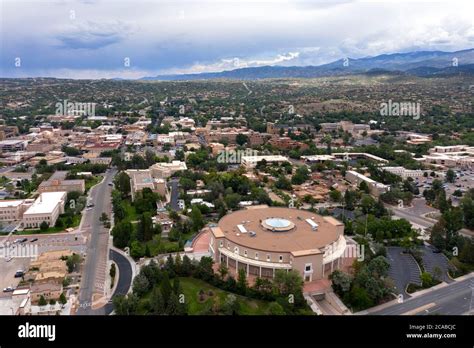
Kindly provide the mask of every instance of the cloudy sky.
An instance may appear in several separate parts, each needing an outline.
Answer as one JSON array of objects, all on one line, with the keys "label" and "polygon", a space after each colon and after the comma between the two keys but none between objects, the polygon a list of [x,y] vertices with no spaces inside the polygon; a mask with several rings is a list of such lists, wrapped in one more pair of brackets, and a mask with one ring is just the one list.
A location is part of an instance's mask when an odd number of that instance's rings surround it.
[{"label": "cloudy sky", "polygon": [[270,65],[318,65],[346,57],[357,58],[387,53],[421,50],[439,50],[452,51],[474,47],[474,0],[430,1],[353,1],[321,0],[303,1],[263,0],[259,1],[233,0],[208,1],[184,0],[38,0],[34,1],[12,0],[0,0],[0,77],[29,77],[46,76],[76,78],[136,78],[161,74],[190,73],[228,70],[243,67]]}]

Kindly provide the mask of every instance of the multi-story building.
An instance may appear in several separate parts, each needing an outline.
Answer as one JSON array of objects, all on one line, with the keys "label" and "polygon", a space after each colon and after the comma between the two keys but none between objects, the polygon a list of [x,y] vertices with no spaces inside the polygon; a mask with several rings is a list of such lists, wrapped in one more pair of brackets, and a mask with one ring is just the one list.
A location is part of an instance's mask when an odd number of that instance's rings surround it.
[{"label": "multi-story building", "polygon": [[67,194],[67,192],[47,192],[41,193],[39,197],[34,202],[23,214],[22,225],[25,228],[39,228],[42,222],[46,222],[50,226],[54,226],[60,214],[64,213],[65,202]]},{"label": "multi-story building", "polygon": [[258,163],[259,162],[263,160],[267,162],[268,163],[277,163],[288,162],[288,158],[284,156],[278,155],[263,155],[259,156],[242,156],[241,160],[241,164],[248,169],[254,168]]},{"label": "multi-story building", "polygon": [[67,192],[71,192],[75,191],[83,193],[85,192],[85,180],[82,179],[68,180],[65,179],[67,172],[61,171],[56,171],[47,181],[43,181],[38,187],[38,191],[42,193],[45,192],[60,192],[64,191]]},{"label": "multi-story building", "polygon": [[30,207],[34,200],[0,200],[0,222],[5,222],[20,221],[22,218],[25,211]]},{"label": "multi-story building", "polygon": [[346,174],[345,178],[350,182],[353,184],[359,185],[362,182],[366,182],[370,190],[371,194],[377,197],[382,194],[387,192],[390,190],[390,186],[378,182],[362,174],[355,171],[349,170]]},{"label": "multi-story building", "polygon": [[422,177],[424,173],[422,170],[410,170],[405,168],[401,166],[396,166],[398,167],[382,167],[381,169],[385,170],[386,171],[399,176],[404,179],[406,179],[410,177],[415,179],[418,178]]},{"label": "multi-story building", "polygon": [[259,206],[255,206],[226,215],[221,219],[216,227],[210,227],[210,236],[209,250],[216,264],[225,264],[231,272],[237,274],[239,270],[244,270],[247,276],[267,278],[273,278],[277,270],[295,270],[302,276],[305,282],[310,282],[322,278],[340,265],[340,261],[346,248],[346,241],[344,237],[344,224],[331,217],[323,217],[308,211],[286,208]]},{"label": "multi-story building", "polygon": [[178,171],[184,170],[188,170],[185,162],[175,160],[171,162],[164,162],[156,163],[149,168],[151,171],[153,177],[156,178],[167,178],[171,176],[173,174]]}]

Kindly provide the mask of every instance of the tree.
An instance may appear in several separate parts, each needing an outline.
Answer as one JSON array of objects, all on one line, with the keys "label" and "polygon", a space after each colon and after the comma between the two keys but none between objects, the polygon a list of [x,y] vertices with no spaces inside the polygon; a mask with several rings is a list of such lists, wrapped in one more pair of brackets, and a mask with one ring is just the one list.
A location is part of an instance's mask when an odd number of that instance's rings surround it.
[{"label": "tree", "polygon": [[40,225],[40,229],[41,231],[45,231],[48,230],[49,226],[49,225],[46,221],[42,221]]},{"label": "tree", "polygon": [[332,287],[335,293],[341,296],[342,296],[350,290],[353,278],[350,275],[339,270],[335,270],[337,271],[332,272],[329,278],[331,279],[332,283]]},{"label": "tree", "polygon": [[331,200],[331,201],[336,202],[340,202],[342,199],[342,193],[340,191],[336,190],[332,190],[329,192],[329,196]]},{"label": "tree", "polygon": [[158,314],[164,314],[166,306],[160,289],[157,285],[153,289],[150,299],[150,306],[153,313]]},{"label": "tree", "polygon": [[43,306],[47,305],[47,302],[43,295],[41,295],[39,300],[38,303],[39,306]]},{"label": "tree", "polygon": [[193,206],[191,213],[191,219],[194,232],[195,231],[199,231],[204,225],[204,220],[202,216],[202,214],[200,210],[197,206]]},{"label": "tree", "polygon": [[137,233],[137,239],[143,242],[146,242],[151,240],[153,236],[153,227],[152,216],[150,212],[145,212],[141,215],[140,220],[138,226]]},{"label": "tree", "polygon": [[172,291],[172,287],[170,282],[168,273],[166,272],[164,272],[163,277],[161,284],[161,292],[163,296],[164,303],[167,304],[170,298]]},{"label": "tree", "polygon": [[116,177],[114,181],[116,189],[120,191],[123,197],[125,197],[129,195],[131,191],[130,181],[130,177],[124,172],[120,172]]},{"label": "tree", "polygon": [[448,169],[446,173],[446,181],[450,183],[454,183],[456,179],[456,175],[455,173],[452,169]]},{"label": "tree", "polygon": [[238,133],[236,137],[236,143],[241,146],[248,142],[248,136],[242,133]]},{"label": "tree", "polygon": [[79,254],[75,254],[75,253],[70,256],[68,256],[66,260],[66,264],[69,273],[73,272],[77,267],[81,261],[81,257]]},{"label": "tree", "polygon": [[240,307],[240,305],[238,301],[236,296],[232,294],[227,295],[227,296],[221,309],[224,315],[236,315]]},{"label": "tree", "polygon": [[247,285],[248,287],[246,276],[246,271],[243,269],[239,269],[238,274],[237,284],[237,288],[240,294],[245,295],[245,294],[247,290]]},{"label": "tree", "polygon": [[361,181],[361,183],[359,185],[359,190],[367,194],[370,193],[370,189],[368,185],[365,181]]},{"label": "tree", "polygon": [[293,270],[287,272],[282,270],[276,270],[275,275],[274,282],[274,286],[280,295],[286,296],[291,294],[295,296],[301,293],[303,288],[303,280],[299,273]]},{"label": "tree", "polygon": [[228,269],[224,263],[221,263],[218,270],[221,280],[225,280],[225,276],[226,277],[228,273]]},{"label": "tree", "polygon": [[466,263],[470,264],[474,264],[474,243],[472,239],[470,239],[466,238],[463,245],[459,255],[459,260]]},{"label": "tree", "polygon": [[292,186],[290,181],[283,175],[280,175],[275,183],[275,187],[279,189],[288,190],[292,190]]},{"label": "tree", "polygon": [[304,183],[309,177],[309,172],[307,166],[304,165],[297,168],[295,174],[292,176],[291,183],[296,185],[300,185]]},{"label": "tree", "polygon": [[144,294],[148,292],[150,285],[149,281],[148,281],[147,277],[140,273],[135,278],[133,282],[133,293],[140,297],[144,295]]},{"label": "tree", "polygon": [[63,305],[67,303],[67,301],[66,297],[64,293],[61,293],[60,297],[59,298],[59,302]]},{"label": "tree", "polygon": [[205,256],[200,259],[196,275],[200,278],[206,281],[210,280],[213,276],[214,272],[213,271],[213,266],[214,260],[210,257]]},{"label": "tree", "polygon": [[132,226],[130,222],[118,222],[114,227],[112,230],[113,242],[114,246],[118,248],[124,248],[129,245],[131,237],[132,230]]}]

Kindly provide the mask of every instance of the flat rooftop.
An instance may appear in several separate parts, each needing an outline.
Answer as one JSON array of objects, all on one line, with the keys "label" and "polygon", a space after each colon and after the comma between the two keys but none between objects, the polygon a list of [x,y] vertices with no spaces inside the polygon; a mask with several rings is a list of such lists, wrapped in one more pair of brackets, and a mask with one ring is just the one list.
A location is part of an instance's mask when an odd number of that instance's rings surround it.
[{"label": "flat rooftop", "polygon": [[48,214],[53,212],[57,205],[61,200],[66,198],[66,192],[60,191],[62,192],[49,192],[41,193],[40,195],[34,202],[30,207],[24,214],[24,216],[36,214]]},{"label": "flat rooftop", "polygon": [[[337,231],[337,227],[343,224],[337,220],[332,218],[323,217],[312,212],[296,209],[276,207],[252,209],[246,209],[234,212],[225,216],[219,221],[217,230],[214,234],[218,237],[220,235],[237,244],[250,248],[275,252],[294,252],[312,249],[314,250],[322,248],[338,239],[339,235]],[[269,220],[271,226],[273,224],[278,227],[273,231],[263,226],[269,224],[261,223]],[[316,231],[305,219],[309,219],[318,225]],[[248,233],[242,233],[238,225],[243,226]],[[256,232],[253,237],[251,232]]]},{"label": "flat rooftop", "polygon": [[0,200],[0,208],[14,207],[18,207],[20,205],[25,201],[23,200]]}]

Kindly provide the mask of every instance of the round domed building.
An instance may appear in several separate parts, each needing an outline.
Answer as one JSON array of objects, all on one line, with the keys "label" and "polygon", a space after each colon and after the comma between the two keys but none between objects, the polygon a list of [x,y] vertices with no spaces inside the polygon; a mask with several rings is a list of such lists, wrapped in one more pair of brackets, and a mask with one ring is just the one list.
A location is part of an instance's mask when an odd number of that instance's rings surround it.
[{"label": "round domed building", "polygon": [[215,262],[225,264],[232,273],[236,274],[238,270],[243,269],[248,276],[268,278],[273,278],[276,270],[288,270],[292,269],[298,271],[306,282],[321,279],[339,265],[342,256],[346,247],[346,241],[343,235],[344,229],[343,223],[331,217],[324,217],[308,211],[290,208],[260,206],[256,206],[231,213],[221,218],[217,225],[210,228],[211,232],[209,248]]}]

